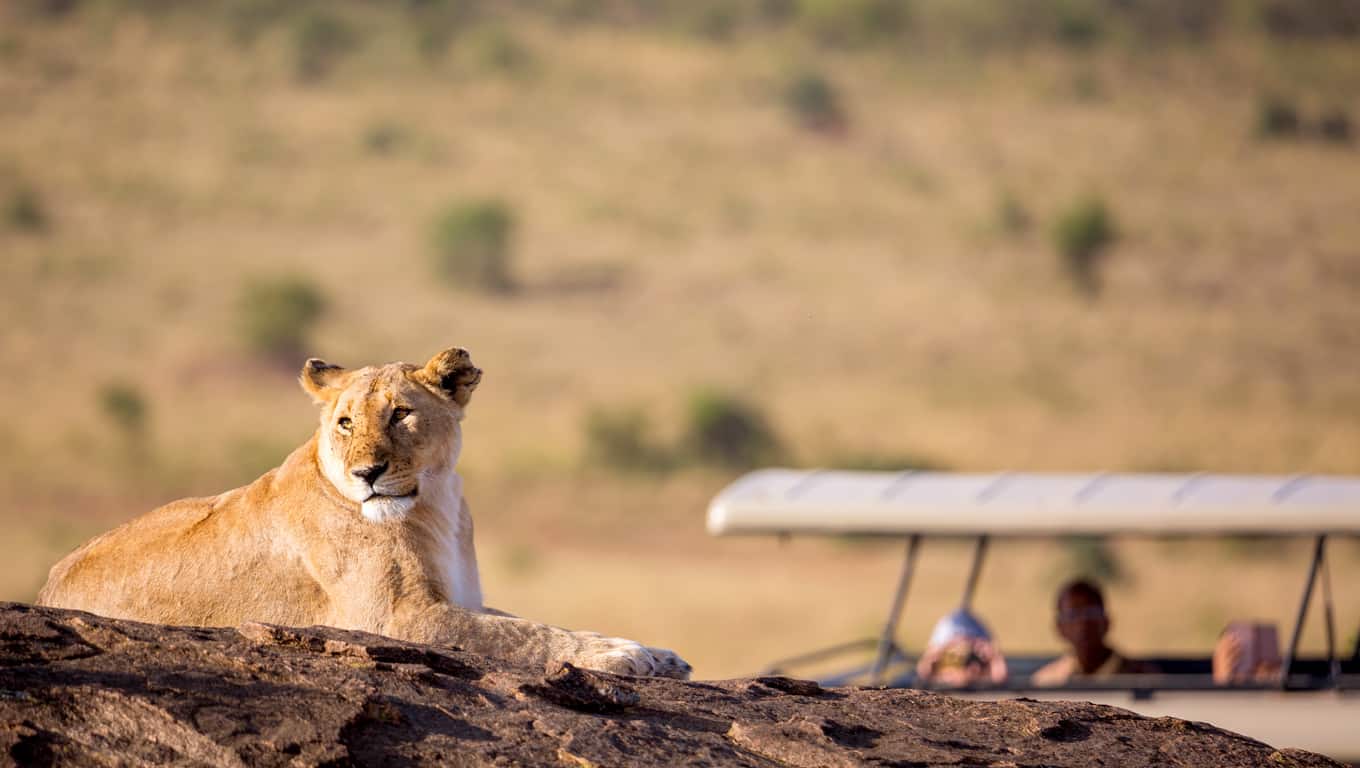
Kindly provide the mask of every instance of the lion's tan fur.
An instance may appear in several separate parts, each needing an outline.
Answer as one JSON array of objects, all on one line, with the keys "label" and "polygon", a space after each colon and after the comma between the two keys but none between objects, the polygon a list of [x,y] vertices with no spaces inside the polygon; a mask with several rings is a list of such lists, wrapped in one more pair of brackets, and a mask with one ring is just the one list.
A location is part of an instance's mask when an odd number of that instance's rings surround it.
[{"label": "lion's tan fur", "polygon": [[[289,625],[318,624],[369,631],[407,640],[448,644],[533,665],[561,659],[616,672],[685,676],[689,666],[670,652],[619,639],[543,625],[483,608],[470,517],[455,466],[461,447],[463,410],[482,376],[464,350],[454,348],[435,356],[427,365],[392,364],[349,371],[312,359],[304,368],[300,382],[322,408],[318,431],[276,468],[249,485],[212,497],[175,501],[90,540],[53,567],[38,603],[148,622],[223,626],[258,621]],[[354,473],[378,466],[386,467],[371,484]]]}]

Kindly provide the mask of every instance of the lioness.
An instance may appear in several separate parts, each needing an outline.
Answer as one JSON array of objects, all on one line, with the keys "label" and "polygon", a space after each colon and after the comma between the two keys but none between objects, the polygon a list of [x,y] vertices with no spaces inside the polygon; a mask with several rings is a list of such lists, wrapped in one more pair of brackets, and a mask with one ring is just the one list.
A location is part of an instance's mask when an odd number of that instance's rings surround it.
[{"label": "lioness", "polygon": [[446,644],[524,664],[543,665],[556,660],[622,674],[687,677],[691,667],[672,651],[645,647],[633,641],[535,623],[484,607],[473,543],[473,526],[455,466],[461,450],[463,412],[482,375],[465,349],[453,348],[436,355],[424,366],[396,363],[350,371],[317,359],[307,360],[299,381],[321,408],[319,430],[280,465],[247,486],[212,497],[175,501],[88,541],[52,568],[38,603],[147,622],[219,626],[258,621],[295,626],[319,624],[367,631],[416,642]]}]

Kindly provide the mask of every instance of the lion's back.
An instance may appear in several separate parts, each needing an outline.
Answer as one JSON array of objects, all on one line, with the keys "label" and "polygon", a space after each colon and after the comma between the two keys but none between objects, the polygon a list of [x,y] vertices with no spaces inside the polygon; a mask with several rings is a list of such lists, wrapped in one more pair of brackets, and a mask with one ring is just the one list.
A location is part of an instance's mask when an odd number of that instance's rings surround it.
[{"label": "lion's back", "polygon": [[173,557],[191,531],[211,517],[217,497],[179,499],[135,518],[80,545],[50,569],[48,580],[37,596],[39,605],[86,610],[107,615],[114,615],[111,609],[120,594],[136,585],[127,583],[146,580],[168,555]]}]

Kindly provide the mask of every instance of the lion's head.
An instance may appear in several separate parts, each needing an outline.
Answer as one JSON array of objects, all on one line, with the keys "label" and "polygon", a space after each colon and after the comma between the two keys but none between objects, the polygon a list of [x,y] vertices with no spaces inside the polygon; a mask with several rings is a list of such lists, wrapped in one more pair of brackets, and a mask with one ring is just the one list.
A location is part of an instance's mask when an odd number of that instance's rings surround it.
[{"label": "lion's head", "polygon": [[481,370],[472,365],[468,351],[456,347],[435,355],[423,368],[401,362],[350,371],[315,358],[307,361],[299,378],[302,386],[322,408],[317,446],[318,458],[323,474],[342,495],[360,504],[364,517],[376,521],[402,518],[412,509],[422,490],[422,484],[435,482],[450,473],[461,451],[461,423],[468,400],[481,379]]}]

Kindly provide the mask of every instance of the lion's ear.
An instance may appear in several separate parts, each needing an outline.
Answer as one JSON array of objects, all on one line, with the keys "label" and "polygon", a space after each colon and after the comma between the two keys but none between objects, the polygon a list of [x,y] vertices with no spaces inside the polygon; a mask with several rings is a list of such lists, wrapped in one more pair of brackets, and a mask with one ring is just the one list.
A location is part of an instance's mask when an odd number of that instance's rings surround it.
[{"label": "lion's ear", "polygon": [[323,404],[334,399],[341,388],[340,381],[346,371],[343,367],[331,364],[316,358],[306,360],[299,377],[299,381],[303,389],[309,393],[317,404]]},{"label": "lion's ear", "polygon": [[454,347],[437,354],[425,366],[415,374],[426,385],[448,396],[461,406],[466,406],[473,391],[481,381],[482,371],[472,364],[469,353],[463,348]]}]

